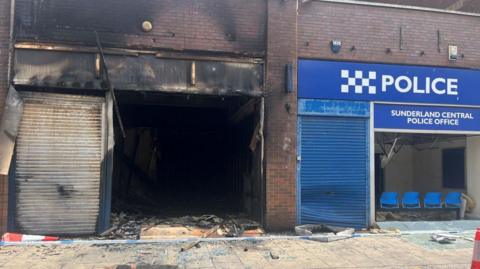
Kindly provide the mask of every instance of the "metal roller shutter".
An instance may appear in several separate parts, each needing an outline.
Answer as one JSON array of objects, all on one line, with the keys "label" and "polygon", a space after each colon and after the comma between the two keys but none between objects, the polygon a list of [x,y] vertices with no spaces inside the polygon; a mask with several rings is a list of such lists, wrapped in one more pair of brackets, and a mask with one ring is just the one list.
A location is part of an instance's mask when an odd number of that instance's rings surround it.
[{"label": "metal roller shutter", "polygon": [[99,215],[101,166],[104,141],[103,127],[104,123],[103,116],[105,98],[60,94],[23,92],[24,104],[24,109],[17,139],[16,150],[15,178],[16,198],[15,219],[17,229],[24,233],[37,234],[91,234],[95,232]]},{"label": "metal roller shutter", "polygon": [[367,225],[368,207],[368,182],[369,172],[368,145],[368,119],[362,118],[333,117],[301,116],[299,120],[300,128],[300,151],[301,161],[299,165],[299,175],[300,191],[299,195],[300,209],[300,222],[304,224],[319,223],[346,227],[363,228]]}]

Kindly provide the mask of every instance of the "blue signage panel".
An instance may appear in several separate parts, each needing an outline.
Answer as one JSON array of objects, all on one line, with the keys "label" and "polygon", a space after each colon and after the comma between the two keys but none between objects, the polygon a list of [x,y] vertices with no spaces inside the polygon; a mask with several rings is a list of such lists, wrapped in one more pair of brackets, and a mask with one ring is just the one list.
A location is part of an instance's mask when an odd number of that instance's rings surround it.
[{"label": "blue signage panel", "polygon": [[447,104],[472,105],[480,105],[480,70],[475,70],[444,68],[399,65],[375,64],[311,60],[299,60],[298,73],[298,98],[311,98],[377,101]]},{"label": "blue signage panel", "polygon": [[447,107],[431,106],[397,105],[385,104],[375,104],[374,109],[374,127],[381,129],[398,129],[421,130],[454,131],[480,131],[480,109],[470,108]]}]

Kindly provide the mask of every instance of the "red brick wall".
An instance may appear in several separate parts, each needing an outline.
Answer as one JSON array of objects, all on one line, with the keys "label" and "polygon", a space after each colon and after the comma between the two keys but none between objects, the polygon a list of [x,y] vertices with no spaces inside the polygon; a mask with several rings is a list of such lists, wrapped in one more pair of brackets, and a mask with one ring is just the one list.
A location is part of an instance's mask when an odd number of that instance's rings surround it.
[{"label": "red brick wall", "polygon": [[[9,48],[10,16],[10,0],[0,0],[0,118],[4,107],[4,103],[7,91],[8,85],[7,75],[8,69]],[[0,235],[6,230],[7,217],[7,213],[8,181],[8,177],[0,177]]]},{"label": "red brick wall", "polygon": [[[284,70],[286,64],[293,64],[295,68],[294,75],[296,73],[297,51],[296,45],[297,25],[297,2],[292,0],[268,0],[268,16],[266,72],[266,129],[265,133],[266,183],[266,220],[267,228],[271,230],[291,229],[295,224],[296,208],[296,91],[286,95],[284,88]],[[290,112],[285,108],[290,105]],[[296,75],[294,78],[296,86]]]},{"label": "red brick wall", "polygon": [[[104,43],[110,46],[121,47],[146,48],[162,48],[180,50],[198,50],[237,53],[264,53],[265,41],[265,26],[266,0],[249,0],[245,1],[233,0],[128,0],[47,0],[43,1],[17,0],[16,4],[17,40],[37,40],[49,42],[70,42],[94,44],[94,29],[99,32]],[[153,22],[153,31],[146,33],[142,31],[141,24],[146,20]]]},{"label": "red brick wall", "polygon": [[[479,25],[480,17],[474,17],[441,13],[379,7],[313,1],[306,4],[301,5],[299,19],[299,37],[298,41],[299,57],[360,61],[456,67],[480,67],[480,29]],[[448,60],[448,44],[458,45],[459,54],[464,54],[465,58],[452,62]],[[330,50],[329,42],[333,39],[337,39],[343,41],[343,48],[339,54],[333,54]],[[403,26],[403,38],[404,50],[399,49],[399,28]],[[437,30],[440,30],[441,42],[441,51],[437,51]],[[391,53],[386,53],[387,48],[392,49]],[[350,51],[351,46],[355,46],[356,50]],[[421,50],[425,53],[422,57]]]}]

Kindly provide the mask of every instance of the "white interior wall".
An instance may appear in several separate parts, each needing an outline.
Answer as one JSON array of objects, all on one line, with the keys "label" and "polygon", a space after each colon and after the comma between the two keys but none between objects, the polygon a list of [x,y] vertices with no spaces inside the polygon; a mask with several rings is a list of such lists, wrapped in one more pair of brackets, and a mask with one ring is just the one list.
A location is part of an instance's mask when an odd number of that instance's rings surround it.
[{"label": "white interior wall", "polygon": [[413,185],[413,172],[412,151],[412,147],[408,146],[403,146],[399,152],[395,154],[385,168],[384,173],[385,187],[385,191],[394,191],[400,193],[412,190]]},{"label": "white interior wall", "polygon": [[[439,192],[446,193],[450,191],[456,191],[465,192],[465,189],[453,189],[443,188],[442,171],[442,150],[449,148],[457,148],[466,146],[466,141],[464,138],[458,140],[438,143],[434,144],[431,149],[421,150],[414,150],[412,155],[413,167],[413,190],[423,193],[430,192]],[[422,145],[422,148],[428,147],[430,145]]]},{"label": "white interior wall", "polygon": [[467,168],[466,175],[466,183],[468,191],[469,196],[473,198],[476,201],[477,205],[474,209],[471,215],[475,217],[480,217],[480,155],[480,137],[475,136],[473,137],[468,137],[466,144],[467,144],[466,155]]},{"label": "white interior wall", "polygon": [[[407,191],[417,191],[423,194],[427,192],[431,192],[436,191],[444,193],[451,191],[457,191],[466,192],[466,189],[447,189],[442,187],[442,149],[451,148],[465,147],[467,143],[465,139],[459,139],[459,140],[437,143],[430,149],[418,150],[411,146],[404,146],[398,153],[394,155],[384,171],[385,191],[394,191],[401,194]],[[471,146],[474,142],[469,143],[469,147],[472,147],[470,154],[466,156],[467,167],[474,166],[471,170],[478,167],[478,172],[470,171],[472,182],[475,174],[480,175],[480,169],[480,165],[474,165],[474,158],[478,158],[476,163],[480,164],[480,141],[478,141],[478,150],[474,149],[475,145]],[[472,196],[480,198],[480,182],[475,181],[479,185],[475,185],[478,190],[478,194]],[[466,176],[467,186],[469,187],[468,183],[469,177],[469,170],[467,170]],[[422,145],[421,148],[427,148],[429,145]],[[478,155],[472,156],[474,152],[478,152]]]}]

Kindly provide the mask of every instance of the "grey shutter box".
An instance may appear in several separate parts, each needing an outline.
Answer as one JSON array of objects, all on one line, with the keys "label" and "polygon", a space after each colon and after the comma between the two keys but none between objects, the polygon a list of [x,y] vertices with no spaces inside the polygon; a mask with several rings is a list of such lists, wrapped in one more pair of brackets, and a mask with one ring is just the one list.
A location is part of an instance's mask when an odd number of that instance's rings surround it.
[{"label": "grey shutter box", "polygon": [[16,193],[15,222],[17,229],[24,233],[33,234],[92,234],[96,231],[100,208],[100,197],[103,149],[105,136],[103,127],[104,123],[105,97],[97,97],[61,94],[22,92],[21,94],[24,99],[24,108],[16,145],[15,183]]},{"label": "grey shutter box", "polygon": [[363,228],[367,226],[368,220],[368,188],[369,184],[368,131],[368,118],[299,116],[299,153],[301,157],[299,165],[299,220],[301,224],[319,223],[346,227]]}]

